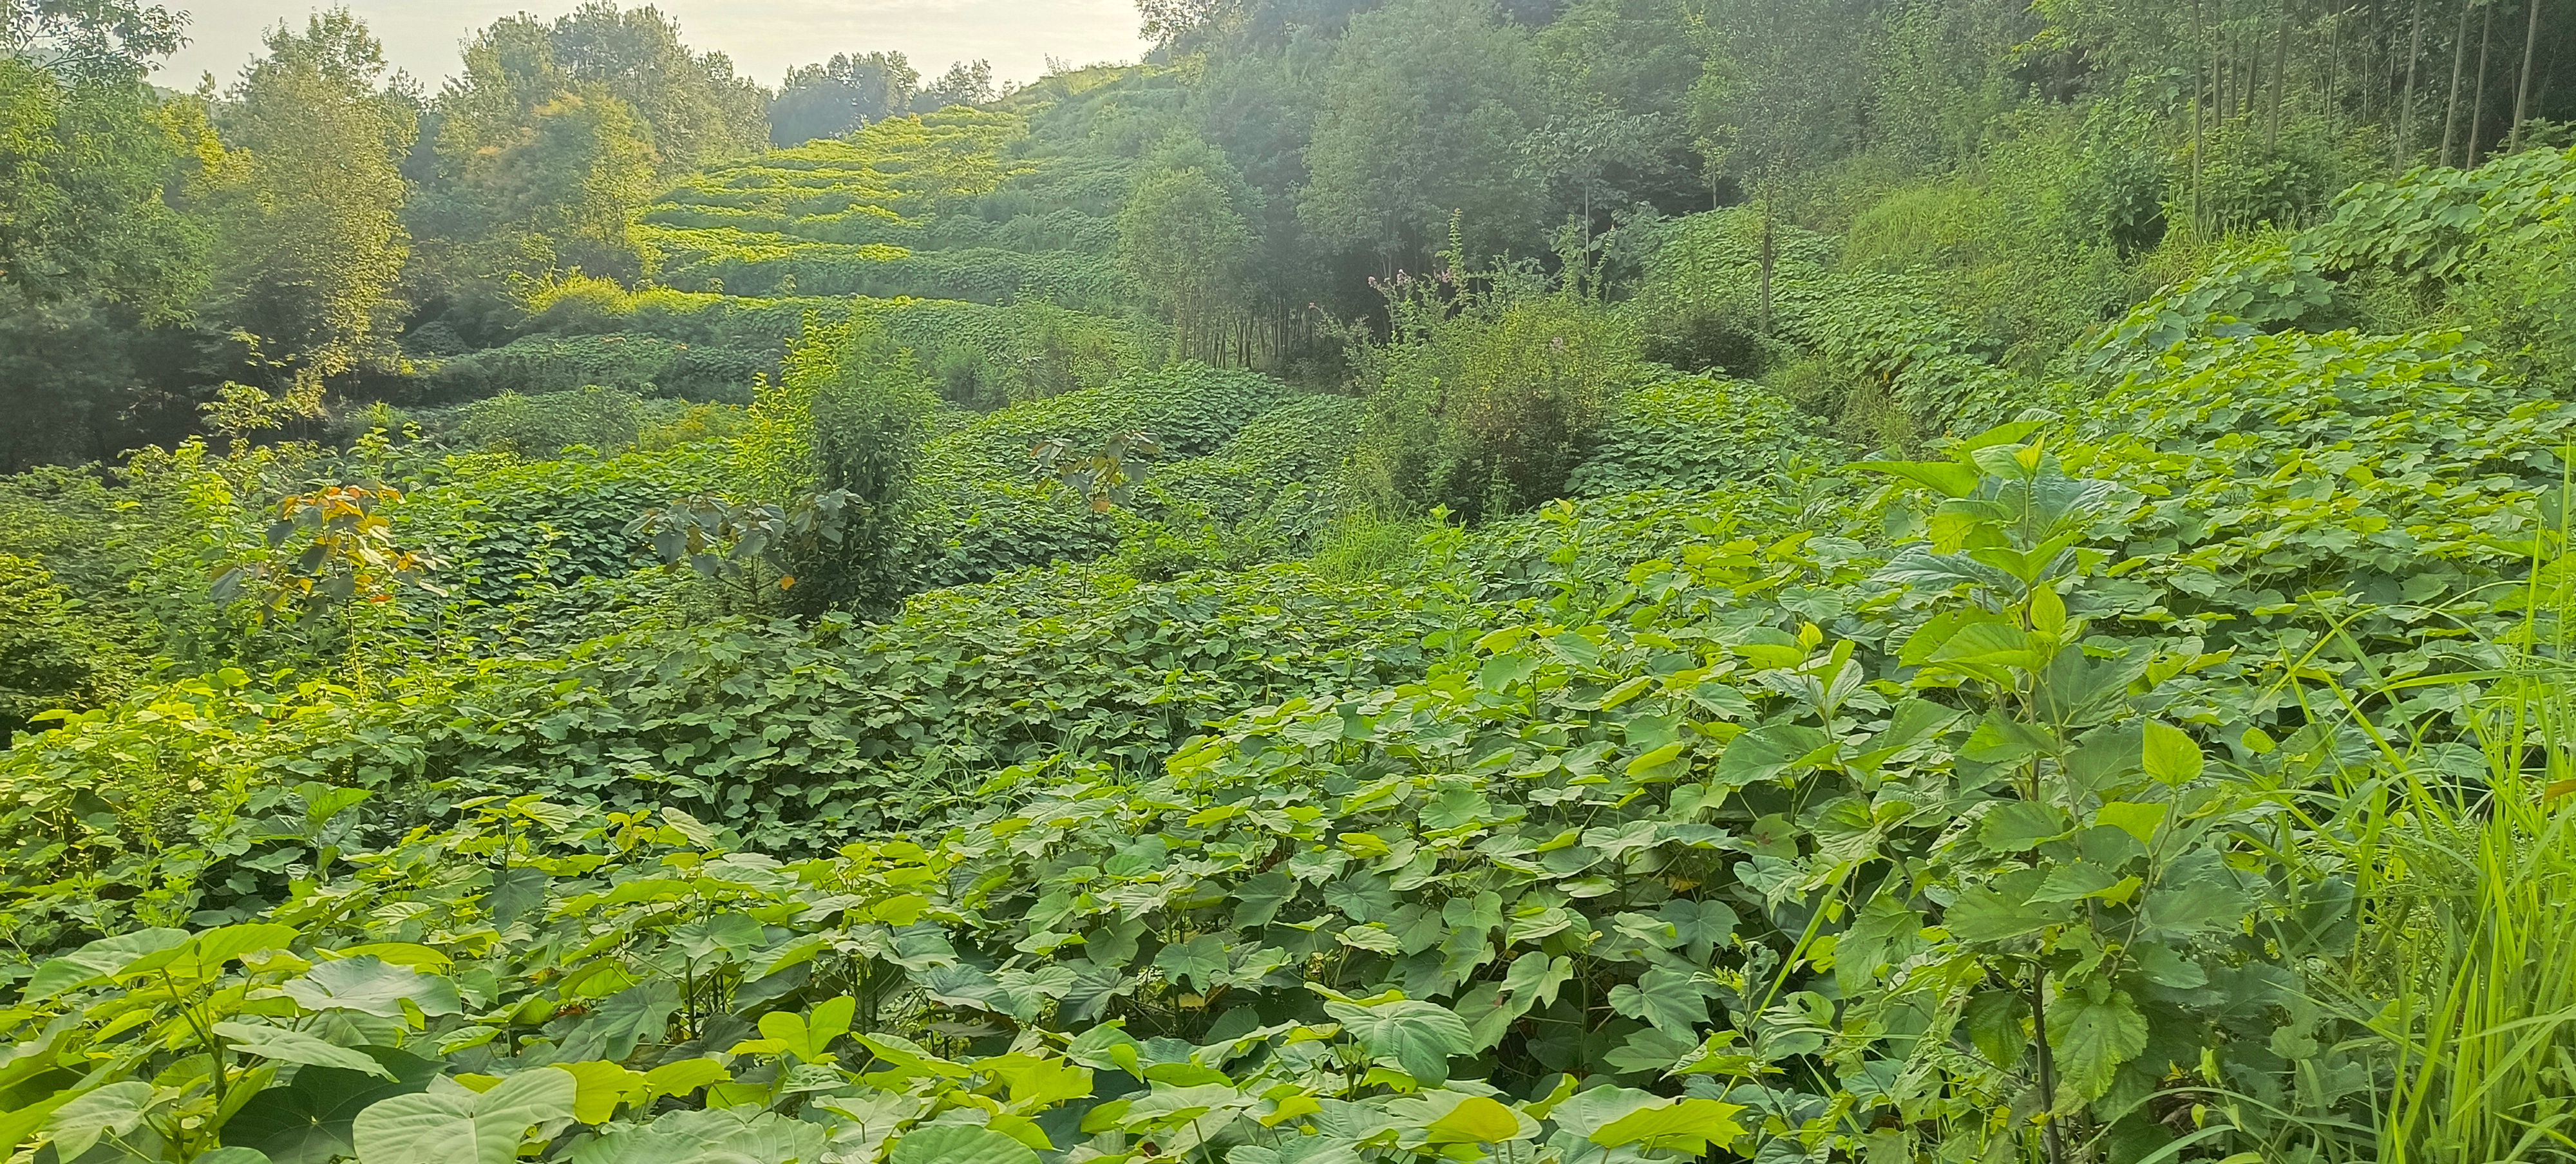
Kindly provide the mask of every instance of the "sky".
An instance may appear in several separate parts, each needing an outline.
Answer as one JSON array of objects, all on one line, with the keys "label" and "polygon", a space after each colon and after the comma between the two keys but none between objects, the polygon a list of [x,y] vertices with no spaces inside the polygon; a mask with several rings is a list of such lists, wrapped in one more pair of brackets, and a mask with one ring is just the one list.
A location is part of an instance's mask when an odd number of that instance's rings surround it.
[{"label": "sky", "polygon": [[[680,24],[684,40],[698,51],[717,50],[730,55],[738,71],[774,88],[789,67],[826,59],[837,52],[901,51],[927,81],[958,59],[989,59],[998,81],[1031,81],[1044,74],[1049,54],[1073,65],[1136,60],[1144,50],[1133,0],[652,0]],[[579,0],[347,0],[346,5],[377,34],[393,66],[409,71],[433,91],[457,66],[459,45],[473,30],[523,9],[549,19],[575,7]],[[207,72],[228,83],[258,51],[262,32],[283,19],[299,25],[319,6],[311,0],[163,0],[190,13],[189,43],[154,78],[167,87],[189,89]]]}]

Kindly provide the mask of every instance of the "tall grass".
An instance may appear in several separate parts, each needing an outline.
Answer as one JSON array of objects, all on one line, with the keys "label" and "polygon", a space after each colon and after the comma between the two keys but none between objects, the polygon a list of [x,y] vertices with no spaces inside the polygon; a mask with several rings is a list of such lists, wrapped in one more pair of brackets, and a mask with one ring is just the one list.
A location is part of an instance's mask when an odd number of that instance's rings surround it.
[{"label": "tall grass", "polygon": [[2497,643],[2507,663],[2480,676],[2486,692],[2473,709],[2467,740],[2484,762],[2466,772],[2462,744],[2436,745],[2391,758],[2394,778],[2380,784],[2381,809],[2355,848],[2370,912],[2361,950],[2385,999],[2368,1025],[2386,1040],[2391,1061],[2376,1157],[2391,1164],[2485,1164],[2508,1161],[2576,1160],[2576,795],[2576,673],[2566,635],[2575,606],[2564,535],[2549,536],[2523,591],[2526,615],[2513,641]]}]

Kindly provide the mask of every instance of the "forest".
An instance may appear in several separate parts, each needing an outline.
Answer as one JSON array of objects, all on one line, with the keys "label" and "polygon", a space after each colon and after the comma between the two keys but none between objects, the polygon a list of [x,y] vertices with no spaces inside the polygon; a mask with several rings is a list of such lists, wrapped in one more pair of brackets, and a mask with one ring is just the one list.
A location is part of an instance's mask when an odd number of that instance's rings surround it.
[{"label": "forest", "polygon": [[7,1164],[1655,1164],[2478,1164],[2576,1160],[2576,230],[2576,0],[1138,0],[1145,56],[1017,81],[853,44],[768,84],[657,10],[602,0],[468,29],[445,77],[412,77],[346,8],[279,23],[237,75],[156,85],[191,16],[138,0],[5,0],[0,37],[0,1137]]}]

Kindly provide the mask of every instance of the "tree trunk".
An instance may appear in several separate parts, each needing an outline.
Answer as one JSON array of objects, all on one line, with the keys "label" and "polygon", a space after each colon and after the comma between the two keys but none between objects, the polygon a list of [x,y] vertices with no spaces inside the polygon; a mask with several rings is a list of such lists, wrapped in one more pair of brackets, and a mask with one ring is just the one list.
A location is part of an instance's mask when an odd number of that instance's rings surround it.
[{"label": "tree trunk", "polygon": [[2468,25],[2469,5],[2463,2],[2456,23],[2453,41],[2454,51],[2450,84],[2447,99],[2439,164],[2446,167],[2453,166],[2453,152],[2456,141],[2466,57],[2466,33]]},{"label": "tree trunk", "polygon": [[1760,255],[1760,281],[1759,302],[1763,332],[1766,336],[1773,333],[1773,308],[1772,285],[1776,254],[1775,243],[1775,225],[1772,213],[1769,185],[1766,181],[1763,196],[1763,232]]},{"label": "tree trunk", "polygon": [[2400,93],[2400,110],[2392,163],[2392,170],[2403,172],[2411,152],[2415,91],[2424,25],[2422,0],[2415,0],[2410,6],[2412,17],[2404,70],[2404,80]]},{"label": "tree trunk", "polygon": [[2490,4],[2484,8],[2481,24],[2481,42],[2470,114],[2470,123],[2464,168],[2475,168],[2479,163],[2482,140],[2481,136],[2494,12],[2494,7]]},{"label": "tree trunk", "polygon": [[2342,64],[2342,37],[2343,25],[2341,14],[2337,13],[2328,18],[2329,38],[2329,49],[2326,59],[2328,73],[2325,89],[2329,112],[2339,114],[2344,111],[2343,98],[2344,94],[2341,88]]},{"label": "tree trunk", "polygon": [[2282,0],[2276,22],[2267,133],[2267,149],[2278,149],[2288,60],[2287,44],[2290,36],[2290,5],[2288,0]]},{"label": "tree trunk", "polygon": [[2538,30],[2540,26],[2540,0],[2528,0],[2528,18],[2523,59],[2517,89],[2512,128],[2509,133],[2507,153],[2516,152],[2520,147],[2522,128],[2528,116],[2528,108]]},{"label": "tree trunk", "polygon": [[[2205,54],[2195,53],[2195,73],[2192,100],[2192,148],[2190,218],[2194,234],[2199,233],[2202,223],[2202,178],[2206,141],[2203,109],[2206,80],[2200,73],[2204,70],[2207,59]],[[2207,35],[2203,19],[2203,0],[2193,0],[2193,30],[2195,38]]]}]

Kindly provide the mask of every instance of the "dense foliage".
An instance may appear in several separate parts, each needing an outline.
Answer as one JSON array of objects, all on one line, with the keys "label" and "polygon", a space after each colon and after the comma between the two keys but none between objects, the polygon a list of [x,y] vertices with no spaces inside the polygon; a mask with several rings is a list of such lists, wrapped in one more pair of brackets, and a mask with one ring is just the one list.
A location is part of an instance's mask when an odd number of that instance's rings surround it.
[{"label": "dense foliage", "polygon": [[765,92],[653,11],[599,4],[487,26],[434,97],[400,84],[346,11],[279,29],[235,84],[177,97],[139,84],[177,29],[160,9],[37,3],[0,23],[0,369],[35,402],[1,449],[0,524],[0,1142],[28,1163],[1139,1164],[2563,1161],[2576,1147],[2576,828],[2568,518],[2576,427],[2576,187],[2559,4],[1896,4],[1854,0],[1149,0],[1148,62],[1063,71],[1004,94],[975,62],[926,80],[898,53],[844,52]]}]

